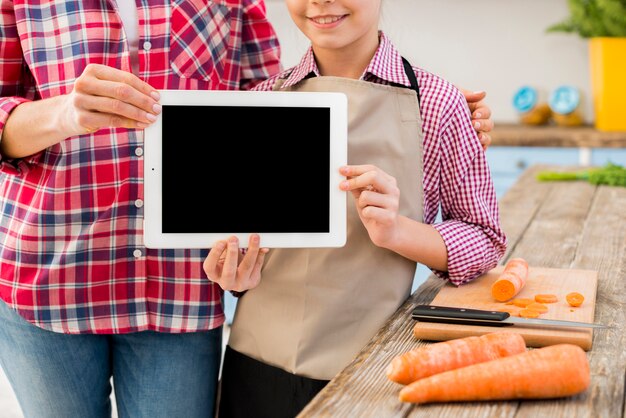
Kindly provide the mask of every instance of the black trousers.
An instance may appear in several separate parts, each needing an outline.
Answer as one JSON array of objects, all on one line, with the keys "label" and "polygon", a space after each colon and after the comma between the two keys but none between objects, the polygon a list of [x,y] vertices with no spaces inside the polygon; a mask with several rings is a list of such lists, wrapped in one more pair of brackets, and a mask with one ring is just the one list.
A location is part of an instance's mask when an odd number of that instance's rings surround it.
[{"label": "black trousers", "polygon": [[276,367],[265,364],[236,351],[227,346],[225,353],[221,382],[218,418],[294,418],[319,391],[325,387],[328,381],[313,379],[295,375]]}]

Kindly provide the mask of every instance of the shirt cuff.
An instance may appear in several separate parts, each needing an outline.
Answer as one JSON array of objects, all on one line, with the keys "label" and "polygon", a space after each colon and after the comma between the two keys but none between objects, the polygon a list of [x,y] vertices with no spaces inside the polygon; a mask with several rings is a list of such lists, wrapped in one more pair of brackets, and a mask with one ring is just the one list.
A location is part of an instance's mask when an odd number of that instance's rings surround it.
[{"label": "shirt cuff", "polygon": [[26,102],[30,102],[30,100],[17,96],[7,97],[0,99],[0,139],[7,121],[12,111],[19,105]]},{"label": "shirt cuff", "polygon": [[448,272],[433,270],[433,273],[444,280],[448,280],[453,284],[458,286],[468,282],[474,279],[495,266],[497,263],[497,257],[490,257],[492,252],[490,248],[486,248],[485,245],[476,234],[483,234],[475,229],[479,228],[461,221],[452,220],[433,225],[433,226],[441,235],[447,248],[448,256]]},{"label": "shirt cuff", "polygon": [[[0,141],[7,121],[12,111],[19,105],[26,102],[30,102],[30,100],[18,96],[3,98],[0,102]],[[0,152],[0,171],[9,174],[18,174],[26,168],[26,163],[20,159],[5,158]],[[27,161],[32,157],[28,157]]]}]

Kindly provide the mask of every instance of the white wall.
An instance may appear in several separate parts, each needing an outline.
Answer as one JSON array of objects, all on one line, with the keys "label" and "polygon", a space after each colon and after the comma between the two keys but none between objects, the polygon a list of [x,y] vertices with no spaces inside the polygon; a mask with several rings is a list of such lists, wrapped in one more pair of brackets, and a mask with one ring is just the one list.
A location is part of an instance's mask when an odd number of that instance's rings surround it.
[{"label": "white wall", "polygon": [[[545,28],[569,15],[565,0],[383,0],[384,8],[380,26],[391,38],[404,56],[413,63],[439,75],[464,88],[475,90],[486,90],[488,103],[494,112],[493,119],[497,122],[516,122],[518,117],[511,105],[512,96],[520,85],[533,85],[547,96],[558,85],[567,84],[580,88],[583,99],[583,112],[588,122],[592,120],[589,73],[587,59],[587,43],[576,35],[545,33]],[[266,0],[269,18],[274,25],[282,44],[283,62],[286,67],[296,64],[310,43],[292,23],[283,0]]]}]

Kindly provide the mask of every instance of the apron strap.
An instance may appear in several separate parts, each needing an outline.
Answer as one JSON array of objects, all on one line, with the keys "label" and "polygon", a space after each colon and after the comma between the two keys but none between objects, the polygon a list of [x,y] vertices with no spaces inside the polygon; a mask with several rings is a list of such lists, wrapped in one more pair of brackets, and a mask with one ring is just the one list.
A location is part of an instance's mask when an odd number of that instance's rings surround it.
[{"label": "apron strap", "polygon": [[402,57],[403,67],[404,65],[404,70],[406,74],[409,79],[411,85],[411,89],[415,90],[417,95],[418,104],[421,106],[419,86],[416,78],[415,73],[409,61]]}]

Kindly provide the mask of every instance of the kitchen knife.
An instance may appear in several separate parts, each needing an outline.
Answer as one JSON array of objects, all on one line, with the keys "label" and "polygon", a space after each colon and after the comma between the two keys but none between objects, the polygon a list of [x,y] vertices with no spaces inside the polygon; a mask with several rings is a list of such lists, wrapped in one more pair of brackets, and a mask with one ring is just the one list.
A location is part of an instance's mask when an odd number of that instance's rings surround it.
[{"label": "kitchen knife", "polygon": [[610,327],[600,324],[559,320],[513,317],[507,312],[482,310],[453,307],[448,307],[429,305],[417,305],[412,312],[412,318],[418,321],[428,322],[448,323],[470,325],[495,326],[500,327],[514,325],[551,327],[604,328]]}]

